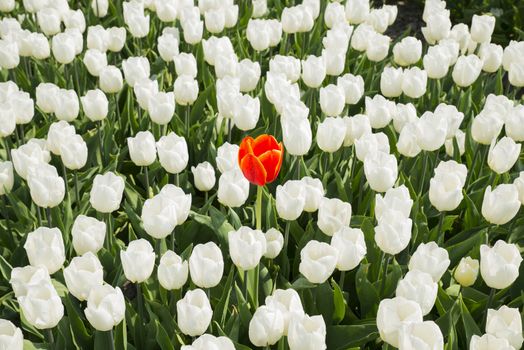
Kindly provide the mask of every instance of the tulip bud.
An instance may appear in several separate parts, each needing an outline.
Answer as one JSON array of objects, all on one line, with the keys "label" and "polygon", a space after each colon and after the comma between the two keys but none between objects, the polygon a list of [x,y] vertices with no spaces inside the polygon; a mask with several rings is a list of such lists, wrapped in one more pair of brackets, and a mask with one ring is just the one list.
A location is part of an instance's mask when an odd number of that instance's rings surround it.
[{"label": "tulip bud", "polygon": [[213,167],[210,163],[206,161],[197,165],[196,167],[192,166],[191,170],[193,174],[195,187],[200,191],[206,192],[210,190],[214,187],[216,180],[215,175],[215,171]]},{"label": "tulip bud", "polygon": [[219,202],[227,206],[232,207],[238,207],[243,205],[247,199],[249,194],[249,182],[238,168],[224,172],[219,179],[218,194],[218,198]]},{"label": "tulip bud", "polygon": [[63,33],[59,33],[53,36],[51,46],[53,55],[58,62],[62,64],[67,64],[72,62],[76,56],[75,47],[74,37],[71,35],[64,32]]},{"label": "tulip bud", "polygon": [[151,95],[148,102],[147,110],[152,121],[160,125],[164,125],[168,124],[171,120],[174,114],[175,110],[175,97],[173,92],[158,92]]},{"label": "tulip bud", "polygon": [[366,254],[367,250],[362,230],[348,227],[343,227],[334,233],[331,242],[331,246],[337,250],[338,254],[337,269],[341,271],[348,271],[356,268]]},{"label": "tulip bud", "polygon": [[345,103],[345,92],[341,87],[331,84],[325,87],[320,88],[320,104],[322,112],[331,117],[337,116],[341,114],[343,110]]},{"label": "tulip bud", "polygon": [[323,198],[320,203],[318,214],[318,218],[317,225],[324,234],[331,236],[344,227],[348,227],[350,223],[352,207],[350,203],[344,202],[337,198],[327,199],[329,198]]},{"label": "tulip bud", "polygon": [[[22,331],[11,322],[4,319],[0,319],[0,348],[14,350],[22,350],[24,345],[24,341]],[[6,7],[6,3],[0,3],[0,10],[5,11]],[[14,0],[13,1],[13,9],[14,7]]]},{"label": "tulip bud", "polygon": [[355,76],[348,73],[344,75],[337,78],[337,85],[343,88],[345,96],[345,100],[346,104],[356,104],[362,97],[364,93],[364,79],[360,76]]},{"label": "tulip bud", "polygon": [[444,342],[442,332],[437,324],[433,321],[425,321],[419,323],[417,322],[406,324],[399,333],[399,349],[418,349],[421,347],[431,349],[444,349]]},{"label": "tulip bud", "polygon": [[342,118],[334,117],[327,117],[324,121],[320,123],[318,127],[316,136],[317,144],[322,151],[332,153],[337,151],[342,145],[344,141],[346,134],[345,126],[345,122]]},{"label": "tulip bud", "polygon": [[518,191],[519,196],[519,200],[524,206],[524,171],[521,171],[518,178],[515,179],[513,183],[516,187]]},{"label": "tulip bud", "polygon": [[177,16],[177,2],[172,0],[170,1],[154,1],[157,15],[160,21],[165,22],[173,22],[176,20]]},{"label": "tulip bud", "polygon": [[209,326],[212,317],[213,311],[205,292],[201,289],[188,290],[183,298],[177,302],[176,306],[177,308],[177,323],[182,333],[191,336],[195,336],[203,334]]},{"label": "tulip bud", "polygon": [[428,77],[432,79],[440,79],[446,76],[448,72],[449,68],[449,53],[447,49],[443,46],[436,45],[438,46],[429,46],[427,53],[423,58],[423,65],[424,69],[427,73]]},{"label": "tulip bud", "polygon": [[[15,7],[15,0],[3,0],[1,1],[0,2],[0,10],[1,12],[5,12],[7,13],[12,11]],[[18,349],[17,345],[13,345],[13,349]],[[14,336],[13,331],[11,335],[12,337]],[[5,346],[6,349],[11,347],[9,347],[9,346]],[[9,329],[6,325],[6,330]],[[12,342],[15,344],[16,344],[16,342]]]},{"label": "tulip bud", "polygon": [[416,122],[415,124],[417,136],[417,144],[422,150],[429,151],[434,151],[443,146],[446,139],[448,127],[447,119],[441,115],[433,113],[428,111],[423,114]]},{"label": "tulip bud", "polygon": [[181,22],[183,30],[184,41],[189,44],[194,45],[198,43],[202,40],[203,31],[204,27],[204,22],[200,20],[186,20]]},{"label": "tulip bud", "polygon": [[65,121],[61,120],[62,121],[52,123],[49,128],[46,141],[46,146],[53,154],[60,155],[60,148],[61,144],[65,142],[66,139],[75,135],[76,133],[74,126]]},{"label": "tulip bud", "polygon": [[469,347],[470,350],[489,350],[493,349],[508,350],[512,350],[516,349],[505,339],[502,339],[497,337],[490,334],[484,334],[483,336],[473,335],[470,342]]},{"label": "tulip bud", "polygon": [[11,191],[13,187],[14,183],[14,179],[13,166],[11,162],[9,161],[0,161],[0,195],[3,195]]},{"label": "tulip bud", "polygon": [[396,297],[391,299],[383,299],[379,304],[376,322],[382,340],[387,343],[398,348],[400,341],[400,335],[404,326],[413,323],[420,323],[423,321],[420,307],[416,302],[400,297]]},{"label": "tulip bud", "polygon": [[422,53],[422,42],[414,37],[405,37],[393,47],[394,62],[402,66],[406,66],[411,65],[416,63],[420,60]]},{"label": "tulip bud", "polygon": [[501,131],[504,124],[503,120],[500,119],[497,113],[490,111],[485,111],[483,110],[474,118],[471,127],[471,133],[473,140],[479,143],[487,145],[491,144],[493,140],[497,138]]},{"label": "tulip bud", "polygon": [[182,288],[186,282],[188,277],[188,272],[189,270],[187,261],[183,261],[181,257],[174,252],[168,249],[160,259],[160,263],[158,267],[158,280],[162,287],[168,290],[177,290]]},{"label": "tulip bud", "polygon": [[264,305],[257,308],[249,324],[249,340],[256,346],[262,347],[272,345],[278,342],[284,333],[284,318],[282,312],[276,308]]},{"label": "tulip bud", "polygon": [[485,43],[480,46],[479,52],[479,56],[483,63],[483,71],[490,73],[496,72],[502,64],[503,50],[502,46],[488,43]]},{"label": "tulip bud", "polygon": [[63,201],[65,194],[65,184],[63,179],[59,176],[55,167],[51,165],[43,163],[41,163],[29,168],[27,179],[31,197],[35,204],[43,208],[52,208],[58,206]]},{"label": "tulip bud", "polygon": [[436,300],[438,288],[437,282],[434,282],[430,274],[417,270],[410,270],[398,283],[395,296],[402,297],[415,302],[421,307],[422,315],[426,315],[430,312],[434,305]]},{"label": "tulip bud", "polygon": [[109,65],[101,70],[99,74],[99,79],[100,89],[106,93],[117,93],[122,89],[123,85],[123,79],[121,71],[115,66]]},{"label": "tulip bud", "polygon": [[422,151],[418,144],[418,133],[416,121],[407,124],[403,127],[400,133],[396,147],[398,152],[402,155],[406,157],[415,157]]},{"label": "tulip bud", "polygon": [[319,179],[308,177],[306,176],[301,179],[302,185],[304,188],[305,198],[304,211],[309,212],[314,212],[318,210],[321,202],[324,197],[325,192],[322,183]]},{"label": "tulip bud", "polygon": [[125,28],[119,27],[111,27],[106,30],[108,37],[107,48],[109,51],[116,52],[120,52],[122,49],[125,43],[126,39],[126,32]]},{"label": "tulip bud", "polygon": [[401,186],[387,190],[384,196],[380,194],[376,194],[375,199],[375,216],[379,223],[382,219],[382,215],[389,210],[394,210],[398,212],[402,217],[407,218],[410,216],[411,209],[413,204],[413,200],[410,197],[409,191],[405,185],[401,185]]},{"label": "tulip bud", "polygon": [[148,166],[152,164],[156,159],[156,148],[155,141],[154,137],[152,133],[148,131],[143,131],[137,133],[135,137],[128,137],[127,142],[131,159],[137,166]]},{"label": "tulip bud", "polygon": [[126,82],[132,87],[139,81],[143,79],[149,78],[150,74],[150,67],[148,59],[145,57],[131,57],[122,61],[122,69],[123,69]]},{"label": "tulip bud", "polygon": [[199,92],[198,83],[195,79],[187,75],[183,75],[176,78],[174,85],[174,95],[176,103],[184,106],[187,105],[192,105],[196,101]]},{"label": "tulip bud", "polygon": [[88,49],[93,49],[97,50],[101,52],[106,52],[109,39],[108,33],[104,27],[100,25],[97,25],[88,27],[87,36],[87,45]]},{"label": "tulip bud", "polygon": [[371,127],[375,129],[380,128],[384,128],[391,121],[393,117],[397,112],[396,108],[396,104],[392,101],[388,100],[380,95],[376,95],[372,98],[366,96],[365,101],[365,113],[369,118]]},{"label": "tulip bud", "polygon": [[167,135],[160,138],[160,139],[156,144],[159,160],[163,168],[168,172],[174,174],[178,174],[186,168],[189,158],[187,144],[185,138],[177,135],[173,131]]},{"label": "tulip bud", "polygon": [[177,217],[176,208],[168,197],[161,193],[145,201],[142,209],[141,218],[145,231],[154,238],[159,239],[164,238],[173,232],[177,224]]},{"label": "tulip bud", "polygon": [[201,288],[211,288],[219,284],[223,275],[224,263],[222,253],[219,247],[213,242],[209,242],[205,244],[199,244],[194,247],[189,260],[189,270],[191,278],[194,284]]},{"label": "tulip bud", "polygon": [[428,15],[425,20],[427,26],[421,28],[422,33],[427,42],[432,45],[439,41],[448,37],[449,36],[452,24],[450,18],[450,11],[443,9],[439,11],[431,11]]},{"label": "tulip bud", "polygon": [[497,225],[503,225],[513,219],[518,212],[521,204],[518,198],[518,191],[515,185],[511,184],[501,184],[492,191],[492,187],[488,186],[485,191],[481,212],[483,216],[489,223]]},{"label": "tulip bud", "polygon": [[519,157],[521,149],[521,143],[518,144],[509,137],[505,136],[497,142],[495,138],[492,141],[489,149],[488,158],[488,164],[490,168],[498,174],[502,174],[510,170],[517,161]]},{"label": "tulip bud", "polygon": [[327,243],[311,240],[303,247],[300,253],[300,257],[299,272],[310,282],[320,284],[325,282],[332,274],[337,264],[338,256],[338,251]]},{"label": "tulip bud", "polygon": [[83,110],[86,116],[93,122],[102,120],[106,118],[108,113],[108,107],[109,103],[107,98],[103,91],[98,89],[87,91],[86,95],[80,98],[82,105]]},{"label": "tulip bud", "polygon": [[296,315],[292,317],[289,323],[288,339],[290,350],[322,350],[326,349],[326,325],[322,315],[311,316],[305,315]]},{"label": "tulip bud", "polygon": [[216,337],[210,334],[203,334],[195,340],[193,342],[190,346],[182,346],[181,350],[205,350],[210,349],[231,350],[235,350],[235,346],[233,342],[228,338],[224,336]]},{"label": "tulip bud", "polygon": [[237,71],[240,81],[240,92],[248,92],[253,91],[256,87],[260,78],[261,74],[261,70],[259,62],[253,62],[248,59],[244,59],[239,62],[237,67]]},{"label": "tulip bud", "polygon": [[300,78],[301,68],[301,64],[300,60],[291,56],[274,55],[269,62],[269,72],[276,74],[281,74],[285,75],[287,79],[292,83],[296,82]]},{"label": "tulip bud", "polygon": [[403,70],[401,67],[397,68],[391,67],[385,67],[381,74],[380,83],[380,88],[382,95],[389,98],[396,97],[400,96],[402,94],[403,74]]},{"label": "tulip bud", "polygon": [[276,195],[276,207],[278,215],[285,220],[292,221],[298,218],[304,209],[306,197],[305,188],[300,180],[290,180],[282,185],[277,186]]},{"label": "tulip bud", "polygon": [[519,276],[519,267],[522,260],[518,247],[514,244],[507,243],[499,239],[491,249],[488,245],[481,245],[480,250],[480,271],[483,279],[490,288],[501,289],[509,287]]},{"label": "tulip bud", "polygon": [[38,329],[47,329],[54,328],[62,318],[64,314],[64,308],[60,298],[57,293],[57,292],[51,283],[48,283],[35,286],[29,289],[27,295],[18,298],[18,302],[20,306],[21,312],[28,323]]},{"label": "tulip bud", "polygon": [[144,79],[137,82],[133,88],[134,93],[136,98],[139,105],[142,109],[148,109],[149,101],[152,95],[154,95],[159,92],[158,83],[156,80]]},{"label": "tulip bud", "polygon": [[412,223],[411,219],[399,216],[397,211],[393,209],[387,209],[381,216],[378,226],[375,227],[375,242],[382,251],[388,254],[395,255],[399,253],[407,247],[411,238],[411,233]]},{"label": "tulip bud", "polygon": [[284,242],[284,238],[281,232],[271,227],[265,234],[266,246],[266,251],[263,256],[269,259],[275,259],[279,254],[283,247]]},{"label": "tulip bud", "polygon": [[460,56],[457,61],[454,67],[452,74],[453,79],[456,84],[460,87],[467,87],[474,83],[477,79],[482,69],[483,64],[481,59],[474,55],[469,55],[467,56]]},{"label": "tulip bud", "polygon": [[390,43],[391,39],[387,35],[383,35],[372,31],[371,33],[371,38],[365,52],[367,57],[370,61],[377,62],[381,61],[387,57]]},{"label": "tulip bud", "polygon": [[106,224],[102,221],[89,217],[80,214],[75,220],[72,227],[72,241],[74,250],[78,255],[82,255],[88,252],[91,252],[95,254],[102,248],[106,233]]},{"label": "tulip bud", "polygon": [[103,284],[92,289],[87,300],[87,306],[84,311],[86,317],[89,322],[96,330],[103,331],[109,331],[123,320],[125,316],[125,301],[121,289],[118,287],[113,287],[107,284]]},{"label": "tulip bud", "polygon": [[238,162],[238,158],[239,146],[235,144],[231,144],[226,142],[220,146],[217,150],[217,155],[216,160],[217,166],[220,172],[224,173],[230,170],[239,169]]},{"label": "tulip bud", "polygon": [[51,7],[47,7],[42,9],[37,12],[37,21],[39,26],[43,33],[47,36],[53,36],[61,31],[61,20],[60,15],[57,10]]},{"label": "tulip bud", "polygon": [[508,79],[511,85],[518,87],[523,87],[524,85],[524,64],[522,63],[512,63],[510,66],[508,73]]},{"label": "tulip bud", "polygon": [[51,283],[50,275],[45,267],[41,265],[35,267],[30,265],[23,267],[16,267],[12,269],[9,283],[10,283],[16,298],[22,297],[27,295],[30,289],[33,289],[39,286],[46,285],[50,285]]},{"label": "tulip bud", "polygon": [[90,202],[94,209],[102,213],[110,213],[118,209],[120,206],[125,185],[125,181],[122,177],[117,175],[112,172],[108,172],[103,175],[97,174],[94,179],[92,188],[90,194]]},{"label": "tulip bud", "polygon": [[40,83],[36,89],[36,103],[39,108],[45,113],[54,113],[59,91],[60,89],[55,85],[51,83]]},{"label": "tulip bud", "polygon": [[311,88],[316,88],[320,87],[326,75],[326,67],[324,57],[317,57],[310,55],[306,59],[301,61],[302,63],[302,72],[301,76],[303,81],[305,85]]},{"label": "tulip bud", "polygon": [[352,117],[344,117],[343,119],[346,125],[346,133],[344,141],[343,146],[347,147],[352,145],[359,139],[364,135],[371,134],[371,127],[368,116],[362,115],[363,114],[359,114]]},{"label": "tulip bud", "polygon": [[295,114],[284,112],[281,117],[283,141],[286,151],[290,154],[296,156],[301,156],[307,154],[312,145],[312,134],[311,125],[308,119]]},{"label": "tulip bud", "polygon": [[479,261],[468,256],[469,257],[463,257],[460,261],[454,273],[454,278],[461,286],[466,287],[472,286],[475,282],[477,278],[479,270]]},{"label": "tulip bud", "polygon": [[453,157],[454,153],[454,140],[455,138],[458,146],[459,151],[459,155],[462,156],[465,152],[465,136],[466,136],[464,132],[458,129],[455,135],[453,140],[453,138],[447,139],[445,142],[445,149],[448,156]]},{"label": "tulip bud", "polygon": [[60,145],[60,153],[62,161],[65,167],[71,170],[77,170],[85,166],[86,162],[87,162],[88,150],[86,142],[83,140],[82,136],[76,134],[65,139]]},{"label": "tulip bud", "polygon": [[365,158],[364,167],[364,172],[368,183],[372,190],[379,192],[385,192],[393,186],[398,176],[398,168],[396,156],[382,152],[378,152]]},{"label": "tulip bud", "polygon": [[181,188],[171,184],[166,184],[161,190],[159,194],[168,199],[175,208],[176,214],[177,225],[181,225],[186,221],[189,214],[190,209],[191,205],[191,194],[185,194]]},{"label": "tulip bud", "polygon": [[40,139],[30,139],[27,143],[11,151],[11,154],[14,167],[18,175],[26,180],[30,172],[35,167],[40,166],[44,163],[49,163],[51,158],[50,153],[47,148],[47,144],[46,140]]},{"label": "tulip bud", "polygon": [[51,228],[41,227],[28,234],[27,239],[24,245],[29,261],[32,266],[44,266],[51,275],[61,268],[65,260],[65,250],[61,231],[57,228]]},{"label": "tulip bud", "polygon": [[[164,61],[169,62],[173,61],[179,53],[179,39],[180,41],[179,35],[175,35],[168,32],[164,30],[157,40],[157,45],[158,51],[161,57]],[[176,67],[176,60],[175,62],[175,69]],[[178,34],[178,30],[176,33]]]},{"label": "tulip bud", "polygon": [[69,292],[78,299],[82,301],[87,299],[91,290],[96,287],[103,284],[103,268],[97,257],[92,252],[88,252],[80,257],[74,257],[68,267],[64,268],[64,278]]},{"label": "tulip bud", "polygon": [[252,2],[253,10],[252,14],[252,18],[257,18],[262,17],[266,14],[268,10],[267,5],[267,0],[253,0]]},{"label": "tulip bud", "polygon": [[120,257],[124,273],[128,280],[134,283],[140,283],[146,281],[151,276],[155,263],[155,254],[152,246],[146,239],[139,239],[130,242],[126,250],[120,250]]},{"label": "tulip bud", "polygon": [[474,41],[478,43],[488,43],[491,41],[491,37],[494,30],[496,20],[494,16],[488,15],[473,15],[471,27],[471,36]]},{"label": "tulip bud", "polygon": [[236,126],[241,130],[250,130],[255,128],[257,123],[259,119],[260,111],[260,101],[258,97],[254,97],[254,98],[249,95],[245,94],[240,96],[237,100],[233,108],[233,121]]},{"label": "tulip bud", "polygon": [[404,70],[402,82],[402,90],[405,95],[412,98],[419,98],[426,93],[427,81],[427,73],[423,70],[417,67],[412,67]]},{"label": "tulip bud", "polygon": [[430,242],[428,243],[421,243],[417,248],[415,252],[412,256],[409,262],[408,267],[410,271],[415,270],[421,271],[430,274],[435,282],[439,281],[449,266],[450,262],[448,253],[444,248],[440,248],[435,242]]},{"label": "tulip bud", "polygon": [[108,65],[107,60],[107,56],[106,54],[95,49],[88,49],[84,56],[83,62],[87,69],[90,74],[94,76],[99,76],[101,71]]},{"label": "tulip bud", "polygon": [[445,162],[441,162],[435,170],[435,176],[430,181],[429,198],[431,203],[440,211],[450,211],[456,209],[462,200],[463,198],[462,190],[465,184],[467,173],[467,169],[465,165],[459,164],[452,160]]},{"label": "tulip bud", "polygon": [[228,241],[231,258],[234,264],[239,268],[245,271],[253,269],[259,264],[260,260],[266,251],[266,240],[264,234],[259,230],[253,230],[243,225],[238,231],[230,231],[228,234]]},{"label": "tulip bud", "polygon": [[109,3],[108,0],[92,0],[91,5],[91,7],[96,17],[102,18],[106,16],[108,12]]},{"label": "tulip bud", "polygon": [[488,309],[487,313],[486,330],[487,333],[502,339],[506,339],[515,349],[521,348],[523,340],[522,329],[522,322],[519,310],[518,308],[511,308],[503,304],[498,310]]},{"label": "tulip bud", "polygon": [[16,41],[11,41],[7,39],[0,39],[0,68],[5,69],[13,69],[17,67],[20,61],[19,50]]}]

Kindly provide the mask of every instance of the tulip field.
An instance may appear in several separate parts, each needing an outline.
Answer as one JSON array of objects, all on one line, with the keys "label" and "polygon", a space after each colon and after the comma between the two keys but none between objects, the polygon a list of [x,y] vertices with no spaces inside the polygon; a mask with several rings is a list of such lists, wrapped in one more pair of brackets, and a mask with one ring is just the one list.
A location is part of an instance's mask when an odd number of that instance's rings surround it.
[{"label": "tulip field", "polygon": [[398,349],[403,350],[516,350],[522,348],[524,307],[524,150],[524,32],[521,26],[501,36],[505,15],[517,13],[495,8],[471,12],[465,24],[455,21],[445,0],[425,0],[420,7],[421,28],[391,31],[402,14],[396,5],[366,0],[0,0],[0,350],[72,349],[121,350],[247,350],[251,349],[302,350]]}]

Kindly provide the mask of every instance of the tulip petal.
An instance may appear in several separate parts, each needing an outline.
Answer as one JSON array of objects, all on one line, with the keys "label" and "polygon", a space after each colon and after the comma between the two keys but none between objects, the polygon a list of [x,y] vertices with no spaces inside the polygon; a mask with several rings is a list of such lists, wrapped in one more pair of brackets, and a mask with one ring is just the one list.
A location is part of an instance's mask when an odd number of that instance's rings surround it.
[{"label": "tulip petal", "polygon": [[266,183],[269,183],[275,180],[279,173],[281,167],[283,156],[282,152],[279,150],[272,150],[264,153],[258,158],[267,172]]},{"label": "tulip petal", "polygon": [[248,154],[253,154],[253,152],[252,145],[254,140],[251,136],[246,136],[242,141],[239,147],[238,158],[239,165],[240,165],[243,158]]},{"label": "tulip petal", "polygon": [[240,163],[240,167],[244,175],[248,181],[256,185],[263,186],[266,182],[267,173],[263,165],[259,159],[252,154],[246,154],[242,159]]},{"label": "tulip petal", "polygon": [[258,157],[268,151],[273,150],[279,150],[282,148],[281,147],[275,138],[271,135],[264,134],[259,136],[253,141],[252,146],[253,154]]}]

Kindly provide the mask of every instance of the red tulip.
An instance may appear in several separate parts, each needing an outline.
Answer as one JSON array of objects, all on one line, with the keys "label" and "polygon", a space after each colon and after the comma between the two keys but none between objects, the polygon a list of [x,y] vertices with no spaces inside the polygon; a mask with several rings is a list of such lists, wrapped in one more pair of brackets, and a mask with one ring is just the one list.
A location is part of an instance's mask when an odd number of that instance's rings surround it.
[{"label": "red tulip", "polygon": [[239,164],[242,171],[247,180],[255,185],[262,186],[275,180],[280,170],[283,158],[283,147],[282,143],[278,143],[276,139],[271,135],[263,134],[254,139],[249,136],[245,137],[241,142],[238,157]]}]

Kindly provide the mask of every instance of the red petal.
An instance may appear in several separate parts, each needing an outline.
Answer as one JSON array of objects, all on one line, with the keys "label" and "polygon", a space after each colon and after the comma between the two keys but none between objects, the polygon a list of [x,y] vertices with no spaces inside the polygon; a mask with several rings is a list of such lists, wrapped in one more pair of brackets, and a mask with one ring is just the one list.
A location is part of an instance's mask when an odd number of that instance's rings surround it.
[{"label": "red petal", "polygon": [[254,155],[258,157],[267,151],[274,150],[279,150],[280,148],[279,144],[275,138],[271,135],[264,134],[259,136],[253,141],[252,146],[253,151]]},{"label": "red petal", "polygon": [[269,183],[275,180],[276,176],[277,177],[281,167],[283,156],[282,152],[279,150],[272,150],[264,153],[258,158],[267,172],[266,183]]},{"label": "red petal", "polygon": [[251,154],[246,154],[240,162],[240,167],[244,175],[248,181],[256,185],[263,186],[266,182],[267,173],[262,163],[258,158]]},{"label": "red petal", "polygon": [[243,158],[248,154],[253,154],[252,145],[252,144],[254,140],[251,136],[246,136],[242,141],[239,147],[238,159],[239,165],[240,165]]}]

